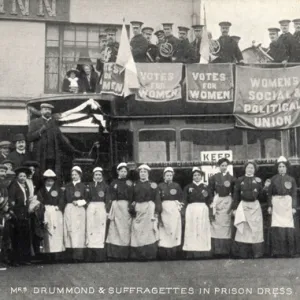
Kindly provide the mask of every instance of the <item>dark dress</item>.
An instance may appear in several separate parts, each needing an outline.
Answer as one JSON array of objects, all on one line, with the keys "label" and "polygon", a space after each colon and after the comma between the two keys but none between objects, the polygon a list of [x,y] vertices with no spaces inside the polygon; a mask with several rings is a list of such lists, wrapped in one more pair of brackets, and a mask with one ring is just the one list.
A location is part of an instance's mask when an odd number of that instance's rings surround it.
[{"label": "dark dress", "polygon": [[116,179],[111,182],[109,189],[109,196],[108,209],[110,212],[110,222],[108,231],[107,244],[106,243],[107,251],[107,256],[112,259],[123,260],[129,258],[130,243],[131,227],[132,218],[129,212],[129,206],[132,201],[133,193],[133,184],[131,181],[124,178],[125,179]]},{"label": "dark dress", "polygon": [[212,196],[214,196],[214,200],[213,202],[217,201],[215,208],[215,214],[214,219],[212,222],[212,251],[214,255],[228,256],[231,251],[232,239],[232,220],[231,216],[232,204],[232,198],[234,187],[235,180],[233,176],[227,172],[224,176],[222,173],[217,173],[209,178],[209,187],[210,187]]},{"label": "dark dress", "polygon": [[28,202],[29,194],[29,190],[27,184],[25,183],[24,187],[26,195],[26,198],[18,182],[16,180],[11,183],[8,191],[9,203],[13,212],[16,217],[7,221],[5,226],[7,226],[10,228],[11,240],[12,251],[10,257],[10,261],[13,263],[19,263],[26,262],[30,261],[31,253],[31,235],[30,220],[28,210],[29,200]]},{"label": "dark dress", "polygon": [[[178,183],[174,182],[168,183],[164,182],[160,183],[158,187],[162,203],[162,208],[160,230],[160,238],[158,252],[158,257],[163,260],[177,259],[181,258],[182,252],[182,214],[184,210],[179,211],[177,203],[174,201],[178,201],[183,204],[183,193],[181,188]],[[167,244],[168,242],[178,246],[167,247],[161,245]]]},{"label": "dark dress", "polygon": [[[296,241],[295,222],[291,211],[294,207],[295,210],[297,206],[297,188],[295,179],[287,174],[282,176],[278,174],[271,178],[271,183],[268,189],[268,206],[274,209],[274,205],[278,206],[277,207],[276,212],[272,211],[272,221],[270,229],[270,250],[271,256],[292,256],[296,254]],[[283,202],[281,204],[277,202],[277,201]],[[284,213],[281,216],[280,211]],[[280,196],[275,200],[276,196]],[[276,203],[272,202],[276,200]]]},{"label": "dark dress", "polygon": [[[263,221],[260,203],[263,199],[264,193],[261,178],[252,176],[251,177],[243,176],[236,180],[233,198],[233,210],[234,210],[238,210],[240,204],[246,218],[244,225],[244,233],[240,239],[241,234],[236,229],[235,239],[232,250],[233,255],[242,258],[258,258],[263,256],[264,252],[263,222]],[[238,213],[236,211],[235,220],[235,226],[237,227],[236,220],[238,217]],[[245,230],[249,228],[249,230]]]},{"label": "dark dress", "polygon": [[[183,196],[186,209],[185,214],[185,225],[184,240],[183,249],[185,253],[187,259],[191,259],[206,258],[211,257],[211,244],[210,223],[211,211],[210,206],[212,199],[209,187],[205,184],[201,182],[198,186],[193,182],[185,187],[183,191]],[[206,237],[205,242],[209,245],[203,245],[201,236],[202,234]],[[205,232],[199,232],[197,229],[200,228],[206,228]],[[196,248],[200,250],[192,250]]]},{"label": "dark dress", "polygon": [[157,184],[149,181],[139,181],[134,184],[133,191],[133,198],[132,207],[134,214],[131,233],[131,241],[130,258],[134,260],[151,260],[156,259],[157,255],[158,239],[158,233],[157,220],[155,220],[154,215],[161,213],[161,202]]},{"label": "dark dress", "polygon": [[148,42],[146,38],[141,34],[138,34],[131,39],[130,44],[133,57],[134,61],[144,63],[142,62],[147,62],[147,55],[146,55],[148,48]]},{"label": "dark dress", "polygon": [[[93,236],[98,235],[104,238],[100,241],[101,244],[102,240],[104,245],[105,243],[106,232],[107,226],[107,220],[106,216],[107,208],[107,204],[108,185],[103,181],[95,183],[91,182],[87,185],[88,193],[87,216],[87,231],[86,229],[87,241],[91,238],[91,242],[87,244],[86,255],[86,261],[93,262],[101,262],[106,260],[106,247],[104,246],[101,248],[97,246],[89,247],[89,246],[93,241]],[[104,204],[99,207],[92,208],[93,204],[97,204],[102,203]],[[100,215],[100,217],[94,218],[92,217]],[[97,230],[97,226],[100,231]]]}]

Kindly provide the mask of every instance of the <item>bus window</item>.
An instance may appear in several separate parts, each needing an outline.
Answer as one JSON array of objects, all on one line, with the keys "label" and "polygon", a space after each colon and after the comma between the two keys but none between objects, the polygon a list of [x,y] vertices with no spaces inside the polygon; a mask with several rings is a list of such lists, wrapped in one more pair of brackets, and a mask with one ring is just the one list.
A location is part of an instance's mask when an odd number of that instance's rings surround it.
[{"label": "bus window", "polygon": [[247,130],[248,152],[248,159],[277,159],[281,154],[281,131],[267,131],[251,130]]},{"label": "bus window", "polygon": [[118,129],[120,130],[116,130],[113,134],[114,152],[115,163],[116,162],[117,163],[121,162],[125,162],[132,161],[133,159],[133,135],[132,131],[126,129],[122,130]]},{"label": "bus window", "polygon": [[169,129],[165,129],[163,130],[141,130],[139,133],[139,143],[138,148],[139,158],[139,162],[159,162],[176,161],[177,159],[176,134],[175,130]]},{"label": "bus window", "polygon": [[187,161],[200,160],[200,151],[213,151],[228,150],[232,150],[233,154],[233,159],[238,160],[245,159],[246,147],[243,143],[243,134],[242,130],[238,129],[223,129],[216,131],[217,130],[185,129],[181,131],[181,161]]}]

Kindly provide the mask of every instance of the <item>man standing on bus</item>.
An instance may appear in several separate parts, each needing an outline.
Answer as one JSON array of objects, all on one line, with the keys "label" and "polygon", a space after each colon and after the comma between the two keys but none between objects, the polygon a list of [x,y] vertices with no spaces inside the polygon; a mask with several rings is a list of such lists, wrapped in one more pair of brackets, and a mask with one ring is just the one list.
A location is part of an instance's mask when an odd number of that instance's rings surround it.
[{"label": "man standing on bus", "polygon": [[268,31],[269,31],[269,35],[271,42],[269,48],[267,52],[273,59],[273,62],[282,63],[284,64],[287,63],[288,59],[288,55],[286,51],[286,49],[283,43],[279,41],[278,40],[278,32],[281,30],[277,28],[269,28]]}]

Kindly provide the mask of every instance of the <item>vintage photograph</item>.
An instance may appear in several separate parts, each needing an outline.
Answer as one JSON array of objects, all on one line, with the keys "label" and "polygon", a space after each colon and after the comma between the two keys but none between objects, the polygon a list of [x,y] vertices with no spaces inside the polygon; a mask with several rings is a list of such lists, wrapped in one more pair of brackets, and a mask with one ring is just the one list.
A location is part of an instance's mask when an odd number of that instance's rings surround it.
[{"label": "vintage photograph", "polygon": [[0,0],[0,287],[0,299],[137,299],[148,300],[206,299],[251,300],[300,300],[300,0]]}]

